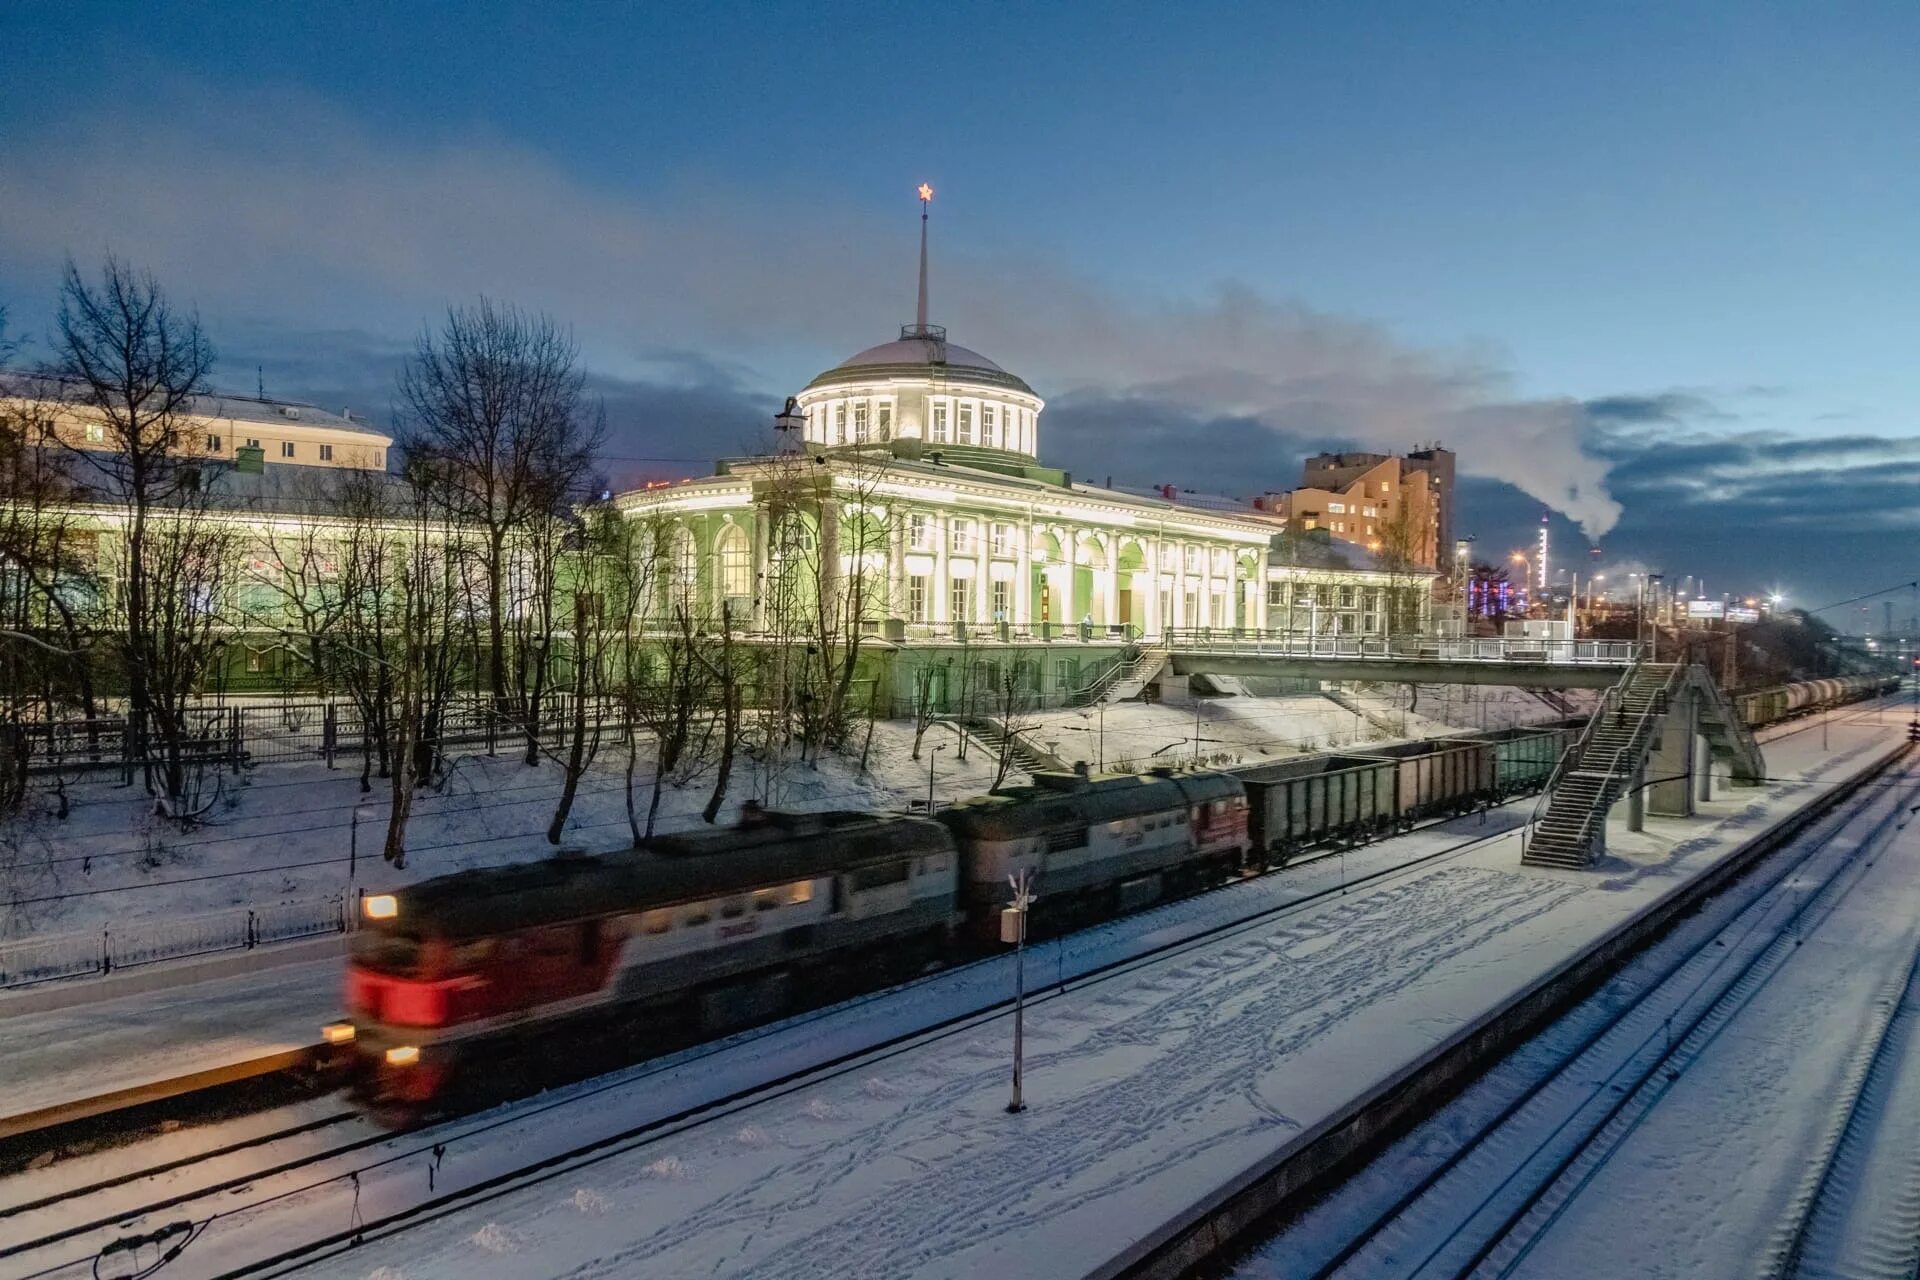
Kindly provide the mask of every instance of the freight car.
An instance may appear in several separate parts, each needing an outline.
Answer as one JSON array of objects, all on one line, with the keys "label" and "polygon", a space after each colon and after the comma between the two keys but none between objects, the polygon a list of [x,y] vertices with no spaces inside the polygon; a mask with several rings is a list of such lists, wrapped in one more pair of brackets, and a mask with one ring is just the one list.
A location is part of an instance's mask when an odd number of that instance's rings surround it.
[{"label": "freight car", "polygon": [[1515,728],[1492,730],[1463,735],[1463,739],[1485,741],[1491,745],[1495,759],[1494,789],[1495,799],[1503,799],[1539,788],[1545,784],[1578,730],[1558,725],[1544,728]]},{"label": "freight car", "polygon": [[1350,756],[1317,756],[1261,766],[1238,774],[1247,791],[1249,806],[1249,838],[1255,861],[1262,866],[1283,866],[1301,850],[1329,842],[1359,843],[1387,833],[1397,825],[1397,763]]},{"label": "freight car", "polygon": [[1363,754],[1395,761],[1397,772],[1395,817],[1403,827],[1422,817],[1467,811],[1487,802],[1495,795],[1496,763],[1492,745],[1484,741],[1448,740],[1423,740],[1367,748]]},{"label": "freight car", "polygon": [[1841,705],[1887,695],[1898,690],[1899,679],[1891,676],[1847,676],[1792,683],[1739,695],[1736,701],[1749,728],[1757,728]]}]

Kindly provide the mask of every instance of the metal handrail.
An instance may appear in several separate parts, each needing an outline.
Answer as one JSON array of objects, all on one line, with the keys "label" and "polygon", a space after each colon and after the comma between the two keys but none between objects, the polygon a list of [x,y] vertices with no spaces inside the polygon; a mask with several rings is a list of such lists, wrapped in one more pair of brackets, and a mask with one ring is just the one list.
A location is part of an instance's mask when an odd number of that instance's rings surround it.
[{"label": "metal handrail", "polygon": [[[1596,711],[1576,744],[1565,753],[1537,799],[1534,811],[1524,829],[1530,837],[1543,815],[1543,807],[1549,804],[1555,783],[1559,781],[1569,761],[1582,759],[1589,739],[1604,722],[1604,714],[1622,704],[1633,679],[1643,664],[1637,661],[1622,681],[1608,690],[1605,708]],[[1630,750],[1635,750],[1656,711],[1662,711],[1685,667],[1677,663],[1669,672],[1665,681],[1643,709],[1630,731],[1627,745],[1615,748],[1602,771],[1609,780],[1614,777],[1622,756]],[[1603,815],[1610,807],[1602,808],[1590,807],[1582,818],[1577,835],[1578,842],[1584,846],[1596,817]]]},{"label": "metal handrail", "polygon": [[1635,641],[1551,640],[1520,637],[1330,636],[1256,628],[1181,628],[1165,630],[1158,639],[1171,648],[1254,656],[1321,657],[1440,662],[1469,661],[1500,662],[1519,660],[1542,661],[1557,665],[1613,665],[1640,661],[1641,647]]},{"label": "metal handrail", "polygon": [[1605,691],[1601,703],[1592,713],[1578,738],[1561,754],[1547,780],[1538,794],[1533,811],[1523,827],[1523,848],[1543,817],[1556,785],[1568,770],[1571,762],[1579,760],[1584,754],[1588,744],[1607,714],[1623,703],[1625,695],[1642,664],[1636,659],[1616,684]]}]

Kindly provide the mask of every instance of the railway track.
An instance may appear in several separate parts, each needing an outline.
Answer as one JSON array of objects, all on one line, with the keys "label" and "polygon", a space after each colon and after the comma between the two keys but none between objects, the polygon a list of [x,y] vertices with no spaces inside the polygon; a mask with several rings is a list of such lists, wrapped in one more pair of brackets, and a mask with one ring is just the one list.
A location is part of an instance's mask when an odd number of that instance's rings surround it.
[{"label": "railway track", "polygon": [[[380,1173],[402,1167],[438,1170],[448,1153],[510,1128],[532,1128],[561,1112],[619,1114],[622,1102],[668,1072],[681,1073],[724,1051],[835,1015],[901,990],[895,988],[619,1072],[552,1098],[511,1106],[495,1115],[355,1138],[347,1143],[213,1176],[217,1151],[42,1199],[22,1219],[58,1220],[59,1225],[12,1241],[0,1250],[20,1280],[87,1274],[98,1258],[127,1240],[141,1240],[148,1260],[173,1247],[190,1248],[223,1223],[291,1198],[333,1193],[364,1205],[359,1189]],[[390,1232],[669,1137],[690,1124],[703,1123],[889,1060],[929,1043],[966,1036],[1002,1015],[1012,1001],[994,996],[967,1010],[750,1084],[551,1153],[498,1174],[458,1185],[427,1175],[417,1181],[427,1195],[406,1196],[384,1212],[367,1213],[349,1230],[328,1233],[225,1274],[267,1274],[356,1246]],[[1039,1005],[1256,929],[1342,894],[1403,878],[1514,834],[1508,829],[1465,839],[1280,903],[1272,904],[1113,961],[1087,966],[1027,998]],[[126,1191],[167,1179],[177,1182],[184,1172],[192,1187],[144,1197]],[[88,1199],[104,1195],[104,1211],[87,1212]],[[282,1133],[248,1146],[263,1151]],[[940,979],[939,973],[908,986]]]},{"label": "railway track", "polygon": [[1698,915],[1638,958],[1613,981],[1551,1028],[1551,1061],[1534,1063],[1532,1082],[1482,1118],[1452,1151],[1396,1198],[1343,1227],[1345,1244],[1300,1270],[1318,1278],[1502,1276],[1518,1264],[1571,1200],[1691,1065],[1795,951],[1799,939],[1849,894],[1920,794],[1920,770],[1908,765],[1891,786],[1873,789],[1865,802],[1828,816],[1780,849],[1735,888],[1729,910]]}]

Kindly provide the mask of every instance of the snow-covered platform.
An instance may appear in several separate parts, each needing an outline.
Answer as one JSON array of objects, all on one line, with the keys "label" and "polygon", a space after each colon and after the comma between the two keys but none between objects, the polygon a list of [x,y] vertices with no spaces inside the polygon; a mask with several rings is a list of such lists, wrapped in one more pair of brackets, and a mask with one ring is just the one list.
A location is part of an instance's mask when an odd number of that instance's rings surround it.
[{"label": "snow-covered platform", "polygon": [[[1517,834],[1491,840],[1450,860],[1279,915],[1151,963],[1041,992],[1027,1010],[1027,1112],[1006,1114],[1010,1019],[1001,1017],[781,1085],[764,1099],[652,1132],[548,1169],[471,1207],[372,1240],[318,1265],[317,1273],[362,1276],[378,1266],[413,1279],[544,1275],[1108,1275],[1134,1264],[1223,1194],[1302,1149],[1410,1069],[1465,1036],[1586,950],[1897,747],[1905,721],[1892,713],[1834,721],[1826,751],[1816,730],[1773,739],[1766,788],[1719,791],[1695,820],[1648,820],[1644,833],[1609,830],[1609,860],[1586,873],[1521,869]],[[510,1122],[495,1137],[450,1150],[441,1179],[507,1174],[548,1153]],[[683,1102],[638,1089],[597,1100],[605,1134],[618,1133]],[[307,1236],[313,1226],[266,1207],[246,1231]],[[724,1054],[707,1056],[701,1070],[716,1081],[729,1073]],[[766,1054],[768,1042],[752,1041],[740,1053]]]},{"label": "snow-covered platform", "polygon": [[117,1094],[163,1096],[169,1083],[197,1081],[314,1046],[321,1026],[338,1009],[344,963],[338,957],[267,967],[215,979],[8,1016],[6,1000],[0,998],[0,1134],[21,1129],[25,1117]]}]

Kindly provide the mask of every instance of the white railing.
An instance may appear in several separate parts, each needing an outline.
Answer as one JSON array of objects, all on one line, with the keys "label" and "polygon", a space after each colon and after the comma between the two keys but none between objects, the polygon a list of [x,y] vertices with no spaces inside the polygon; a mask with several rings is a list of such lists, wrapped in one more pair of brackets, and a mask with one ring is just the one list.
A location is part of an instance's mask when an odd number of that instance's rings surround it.
[{"label": "white railing", "polygon": [[1176,653],[1216,653],[1226,655],[1402,661],[1560,664],[1623,667],[1636,661],[1639,646],[1633,642],[1602,640],[1543,640],[1515,637],[1467,638],[1308,636],[1290,632],[1219,628],[1170,630],[1158,641]]},{"label": "white railing", "polygon": [[234,908],[91,930],[0,941],[0,989],[60,979],[104,974],[123,968],[345,932],[348,924],[345,898],[338,896],[251,908]]}]

